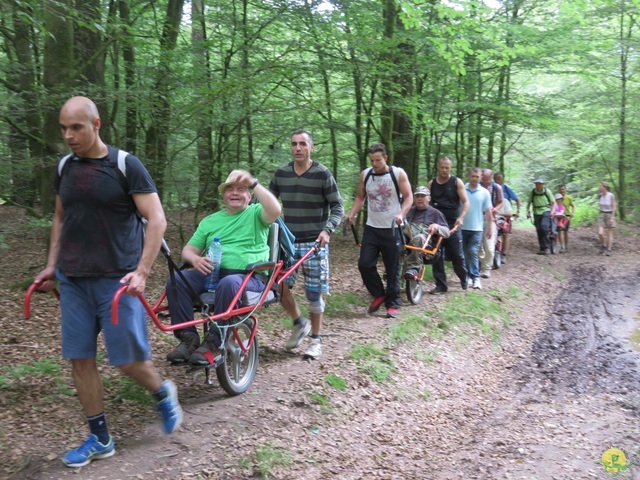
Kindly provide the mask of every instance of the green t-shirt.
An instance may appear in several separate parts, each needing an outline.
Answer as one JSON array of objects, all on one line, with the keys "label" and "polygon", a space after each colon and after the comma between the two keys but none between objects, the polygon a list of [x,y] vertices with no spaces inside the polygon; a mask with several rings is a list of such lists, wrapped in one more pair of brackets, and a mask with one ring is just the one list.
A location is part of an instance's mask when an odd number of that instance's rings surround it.
[{"label": "green t-shirt", "polygon": [[546,211],[550,211],[550,205],[554,200],[553,196],[545,186],[542,192],[537,192],[535,188],[532,190],[530,199],[533,209],[533,213],[537,215],[541,215]]},{"label": "green t-shirt", "polygon": [[219,237],[223,252],[221,263],[222,269],[244,270],[247,265],[258,262],[268,261],[269,248],[267,244],[269,227],[262,218],[262,204],[252,204],[240,213],[233,215],[228,215],[224,209],[206,217],[201,221],[188,244],[204,251],[215,237]]},{"label": "green t-shirt", "polygon": [[563,194],[563,203],[565,207],[567,215],[575,213],[574,212],[574,202],[571,196],[567,194]]}]

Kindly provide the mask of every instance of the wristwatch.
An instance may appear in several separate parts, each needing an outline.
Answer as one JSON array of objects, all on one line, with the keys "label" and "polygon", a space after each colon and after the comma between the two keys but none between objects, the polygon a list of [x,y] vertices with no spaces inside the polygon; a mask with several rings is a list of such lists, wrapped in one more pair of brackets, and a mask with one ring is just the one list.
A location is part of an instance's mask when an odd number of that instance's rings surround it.
[{"label": "wristwatch", "polygon": [[252,190],[256,188],[259,183],[259,180],[256,178],[254,178],[254,182],[248,188]]}]

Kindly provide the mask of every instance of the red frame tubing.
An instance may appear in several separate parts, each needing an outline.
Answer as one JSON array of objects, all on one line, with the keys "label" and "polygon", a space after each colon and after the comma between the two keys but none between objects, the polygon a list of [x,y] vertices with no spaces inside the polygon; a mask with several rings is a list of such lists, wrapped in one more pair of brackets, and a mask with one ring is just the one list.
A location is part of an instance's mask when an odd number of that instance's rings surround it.
[{"label": "red frame tubing", "polygon": [[[26,319],[30,318],[31,314],[31,310],[30,305],[31,301],[31,297],[34,291],[38,289],[42,284],[41,282],[34,282],[29,286],[25,295],[24,302],[24,318]],[[60,295],[57,289],[55,287],[52,292],[56,297],[60,301]]]},{"label": "red frame tubing", "polygon": [[[137,296],[142,303],[147,313],[158,328],[163,331],[168,332],[188,327],[202,324],[210,321],[225,320],[235,316],[249,314],[257,309],[262,307],[266,298],[266,293],[272,288],[275,281],[281,282],[285,280],[295,271],[299,268],[301,264],[317,252],[319,245],[317,242],[314,246],[299,259],[287,270],[282,271],[283,261],[278,261],[274,268],[274,272],[271,276],[257,304],[233,308],[232,306],[237,304],[255,270],[247,273],[238,291],[226,311],[221,313],[204,317],[173,325],[166,325],[161,322],[156,314],[167,309],[167,307],[161,305],[166,297],[166,290],[160,297],[153,307],[149,303],[144,295]],[[118,325],[118,307],[120,299],[128,287],[124,285],[116,291],[112,300],[111,309],[111,318],[114,325]],[[257,319],[254,324],[251,338],[255,337],[255,332],[257,328]],[[238,339],[236,331],[234,333],[237,341],[242,344]]]}]

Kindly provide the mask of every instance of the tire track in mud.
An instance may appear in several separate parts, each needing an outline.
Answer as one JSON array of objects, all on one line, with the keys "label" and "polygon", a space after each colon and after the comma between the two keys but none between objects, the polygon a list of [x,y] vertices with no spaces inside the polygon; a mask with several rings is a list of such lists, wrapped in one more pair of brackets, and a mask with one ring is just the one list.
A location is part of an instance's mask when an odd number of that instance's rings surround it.
[{"label": "tire track in mud", "polygon": [[566,290],[558,298],[544,329],[539,335],[532,348],[533,365],[524,364],[521,368],[523,379],[537,374],[541,376],[550,392],[567,389],[587,393],[592,389],[614,393],[640,392],[640,379],[630,372],[637,372],[640,365],[640,354],[631,349],[626,337],[634,327],[634,319],[625,315],[624,311],[631,309],[640,312],[640,302],[637,289],[640,282],[640,272],[628,272],[623,276],[605,276],[601,267],[589,266],[578,266],[573,269],[571,282]]},{"label": "tire track in mud", "polygon": [[[463,450],[468,450],[458,473],[465,479],[495,479],[514,478],[531,480],[608,478],[604,468],[596,463],[607,449],[614,447],[623,449],[632,462],[640,460],[640,438],[638,426],[640,409],[640,352],[633,350],[627,338],[640,326],[632,313],[640,311],[640,298],[638,290],[640,271],[609,272],[601,266],[579,265],[571,269],[571,281],[557,298],[542,330],[537,334],[529,355],[512,369],[512,383],[501,394],[490,415],[474,420],[474,433],[465,443]],[[620,478],[640,479],[640,466],[635,465]]]}]

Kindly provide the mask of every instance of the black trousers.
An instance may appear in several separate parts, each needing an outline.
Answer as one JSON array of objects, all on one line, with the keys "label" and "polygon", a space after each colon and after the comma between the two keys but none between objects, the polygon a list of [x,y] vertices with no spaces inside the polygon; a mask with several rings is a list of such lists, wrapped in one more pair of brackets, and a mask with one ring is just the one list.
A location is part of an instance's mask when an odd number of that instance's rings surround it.
[{"label": "black trousers", "polygon": [[446,290],[448,287],[445,270],[444,257],[448,260],[452,262],[454,271],[462,283],[467,281],[467,270],[463,251],[462,236],[461,230],[457,229],[448,239],[443,239],[442,245],[444,246],[444,251],[445,255],[440,255],[432,267],[433,276],[434,276],[437,288]]},{"label": "black trousers", "polygon": [[[366,225],[364,229],[358,264],[358,268],[365,286],[370,294],[375,297],[385,296],[385,307],[398,308],[400,304],[400,262],[401,256],[395,240],[392,228],[376,228]],[[387,281],[386,291],[377,269],[377,260],[381,253],[385,268]]]},{"label": "black trousers", "polygon": [[550,249],[550,244],[549,235],[551,228],[552,221],[550,216],[550,212],[546,211],[539,215],[534,214],[534,225],[536,229],[539,245],[540,251]]}]

